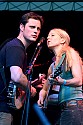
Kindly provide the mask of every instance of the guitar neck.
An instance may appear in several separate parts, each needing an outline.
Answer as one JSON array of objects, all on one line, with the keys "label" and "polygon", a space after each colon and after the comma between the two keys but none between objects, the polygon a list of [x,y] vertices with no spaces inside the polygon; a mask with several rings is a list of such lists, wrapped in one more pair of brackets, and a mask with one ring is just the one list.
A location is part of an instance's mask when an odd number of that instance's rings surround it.
[{"label": "guitar neck", "polygon": [[38,78],[33,81],[31,83],[32,86],[35,87],[43,82],[42,81],[41,79],[39,80]]}]

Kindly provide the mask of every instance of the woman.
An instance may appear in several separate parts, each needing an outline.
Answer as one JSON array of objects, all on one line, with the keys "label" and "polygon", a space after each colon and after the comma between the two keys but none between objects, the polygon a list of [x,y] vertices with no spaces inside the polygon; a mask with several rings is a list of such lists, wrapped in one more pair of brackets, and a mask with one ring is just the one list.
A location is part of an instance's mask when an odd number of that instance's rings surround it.
[{"label": "woman", "polygon": [[[39,96],[38,105],[42,105],[46,96],[47,94],[48,96],[49,89],[52,84],[55,85],[60,85],[60,87],[58,97],[58,102],[60,106],[61,110],[60,123],[58,124],[63,125],[78,125],[83,124],[83,105],[82,84],[82,62],[81,57],[80,57],[78,52],[73,48],[69,46],[70,41],[70,37],[67,32],[62,29],[56,28],[55,28],[51,30],[50,31],[47,38],[47,44],[48,48],[52,50],[54,52],[56,59],[56,60],[53,66],[53,71],[50,65],[50,68],[49,66],[47,82],[44,85],[42,90],[40,91]],[[58,72],[58,77],[56,74],[55,76],[57,69],[61,68],[59,69],[61,70],[60,75]],[[65,55],[64,58],[63,57],[63,55]],[[55,125],[57,121],[58,120],[56,120]],[[62,65],[61,62],[61,60],[62,61]],[[63,59],[63,62],[62,60]]]}]

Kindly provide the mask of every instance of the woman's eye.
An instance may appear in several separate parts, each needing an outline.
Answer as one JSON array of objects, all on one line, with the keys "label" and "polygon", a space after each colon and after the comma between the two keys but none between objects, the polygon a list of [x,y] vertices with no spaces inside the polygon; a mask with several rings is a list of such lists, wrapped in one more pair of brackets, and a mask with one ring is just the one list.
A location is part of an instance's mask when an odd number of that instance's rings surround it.
[{"label": "woman's eye", "polygon": [[54,36],[53,34],[52,36]]}]

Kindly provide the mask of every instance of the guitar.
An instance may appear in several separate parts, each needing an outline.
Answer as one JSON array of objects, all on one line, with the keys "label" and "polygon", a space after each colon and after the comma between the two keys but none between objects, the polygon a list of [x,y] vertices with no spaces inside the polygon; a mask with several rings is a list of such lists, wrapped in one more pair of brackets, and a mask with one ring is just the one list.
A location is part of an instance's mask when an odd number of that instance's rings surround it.
[{"label": "guitar", "polygon": [[24,102],[26,95],[25,91],[24,91],[20,88],[18,88],[14,82],[10,82],[7,88],[7,103],[10,108],[16,109],[20,109],[22,106]]},{"label": "guitar", "polygon": [[[53,74],[53,77],[51,78],[55,78],[63,73],[63,64],[65,60],[66,54],[65,56],[65,52],[62,56],[62,57],[58,65],[57,65]],[[48,104],[48,96],[50,95],[53,85],[53,83],[50,83],[49,86],[48,91],[46,97],[44,101],[43,109],[46,109]],[[49,80],[49,82],[50,82],[50,81]],[[52,80],[52,82],[53,82],[53,81]]]},{"label": "guitar", "polygon": [[[20,109],[23,105],[24,102],[26,98],[26,92],[21,89],[22,88],[17,87],[15,83],[11,81],[8,86],[7,91],[7,102],[8,106],[14,109]],[[42,79],[37,79],[39,78],[35,79],[35,80],[31,82],[31,85],[36,88],[37,86],[41,85],[42,87],[41,82],[42,84]],[[43,78],[43,77],[42,76],[42,78]]]}]

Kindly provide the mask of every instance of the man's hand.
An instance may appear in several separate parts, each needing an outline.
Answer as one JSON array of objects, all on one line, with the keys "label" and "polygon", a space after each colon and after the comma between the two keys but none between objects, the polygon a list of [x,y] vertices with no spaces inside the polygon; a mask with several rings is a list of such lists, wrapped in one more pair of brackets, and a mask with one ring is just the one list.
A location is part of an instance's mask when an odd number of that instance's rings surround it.
[{"label": "man's hand", "polygon": [[34,97],[35,96],[37,92],[35,88],[31,86],[31,96]]}]

